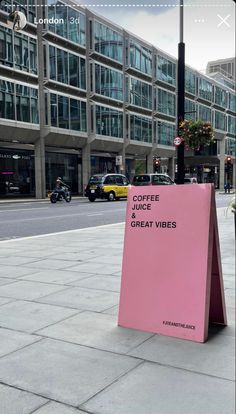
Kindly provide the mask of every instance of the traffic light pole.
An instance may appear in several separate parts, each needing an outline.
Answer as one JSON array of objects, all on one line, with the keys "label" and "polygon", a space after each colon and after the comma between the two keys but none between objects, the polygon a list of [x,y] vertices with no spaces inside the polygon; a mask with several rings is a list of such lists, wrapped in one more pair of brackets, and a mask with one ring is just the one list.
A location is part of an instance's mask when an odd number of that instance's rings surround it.
[{"label": "traffic light pole", "polygon": [[[185,110],[185,50],[185,45],[183,41],[183,19],[184,9],[183,0],[180,0],[179,6],[180,10],[180,41],[178,45],[178,68],[177,91],[177,132],[179,137],[179,128],[180,122],[184,120]],[[185,169],[184,160],[184,143],[182,142],[177,148],[177,184],[184,184]]]}]

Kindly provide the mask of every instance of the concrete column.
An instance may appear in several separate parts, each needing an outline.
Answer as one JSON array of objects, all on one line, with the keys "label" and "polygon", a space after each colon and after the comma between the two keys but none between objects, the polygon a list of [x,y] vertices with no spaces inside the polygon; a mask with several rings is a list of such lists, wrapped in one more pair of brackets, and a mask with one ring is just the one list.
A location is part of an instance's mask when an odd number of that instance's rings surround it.
[{"label": "concrete column", "polygon": [[233,189],[236,189],[236,159],[234,159],[233,162]]},{"label": "concrete column", "polygon": [[36,141],[35,146],[35,180],[36,198],[39,199],[45,198],[46,194],[45,173],[45,149],[44,140],[43,136],[39,136],[41,137]]},{"label": "concrete column", "polygon": [[90,152],[90,144],[86,144],[86,146],[82,148],[82,176],[83,190],[88,183],[88,181],[91,175],[91,171]]},{"label": "concrete column", "polygon": [[224,190],[225,178],[225,141],[224,139],[219,142],[220,152],[219,159],[220,157],[220,163],[219,180],[219,186],[220,190]]},{"label": "concrete column", "polygon": [[[43,33],[43,25],[38,23],[37,28],[37,42],[38,64],[38,80],[39,88],[38,99],[39,121],[40,127],[39,138],[35,144],[35,178],[36,198],[46,198],[46,189],[45,166],[45,139],[46,131],[45,129],[46,123],[44,85],[44,63],[46,66],[46,62],[44,62],[44,53],[43,46],[44,42]],[[38,0],[37,15],[37,19],[43,18],[43,4],[42,0]]]},{"label": "concrete column", "polygon": [[168,160],[168,173],[170,177],[174,180],[175,178],[175,159],[174,157],[170,157]]},{"label": "concrete column", "polygon": [[151,150],[149,154],[146,157],[146,169],[147,171],[145,172],[149,173],[153,173],[153,150]]}]

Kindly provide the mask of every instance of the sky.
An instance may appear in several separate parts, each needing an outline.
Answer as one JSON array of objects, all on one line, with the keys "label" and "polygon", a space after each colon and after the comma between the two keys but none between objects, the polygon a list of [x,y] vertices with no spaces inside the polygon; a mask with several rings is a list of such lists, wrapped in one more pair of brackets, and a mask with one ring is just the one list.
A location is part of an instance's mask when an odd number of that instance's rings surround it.
[{"label": "sky", "polygon": [[[184,0],[184,29],[185,55],[186,64],[200,71],[204,72],[208,61],[227,58],[235,56],[235,0]],[[179,0],[151,1],[143,0],[94,0],[91,8],[95,12],[105,17],[171,55],[177,58],[179,37]]]}]

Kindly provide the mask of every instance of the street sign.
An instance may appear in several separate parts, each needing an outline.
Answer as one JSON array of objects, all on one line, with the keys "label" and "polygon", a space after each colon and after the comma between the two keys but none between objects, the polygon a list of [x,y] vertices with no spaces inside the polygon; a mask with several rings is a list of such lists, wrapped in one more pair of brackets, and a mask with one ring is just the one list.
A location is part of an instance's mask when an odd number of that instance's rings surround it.
[{"label": "street sign", "polygon": [[120,155],[118,156],[116,156],[116,166],[121,166],[122,164],[122,156]]},{"label": "street sign", "polygon": [[201,184],[192,186],[181,185],[175,186],[160,186],[138,187],[132,186],[129,191],[127,208],[120,302],[118,325],[125,327],[200,342],[207,341],[209,322],[227,325],[218,232],[214,191],[213,184]]},{"label": "street sign", "polygon": [[181,137],[176,137],[174,140],[174,144],[175,146],[179,146],[183,140]]}]

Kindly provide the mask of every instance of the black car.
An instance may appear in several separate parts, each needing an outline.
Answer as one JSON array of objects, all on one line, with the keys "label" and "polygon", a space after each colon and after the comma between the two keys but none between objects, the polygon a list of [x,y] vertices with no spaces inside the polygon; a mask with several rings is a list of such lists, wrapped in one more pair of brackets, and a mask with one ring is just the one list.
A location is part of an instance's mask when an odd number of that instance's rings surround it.
[{"label": "black car", "polygon": [[173,185],[175,184],[173,180],[166,174],[155,173],[151,173],[149,174],[139,174],[134,176],[133,178],[132,185],[136,186],[140,186],[159,185]]}]

